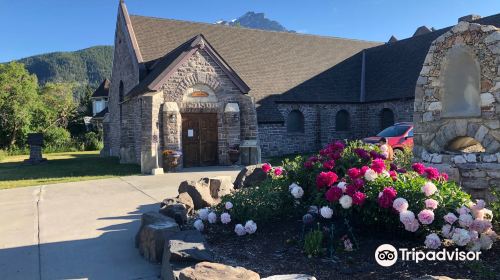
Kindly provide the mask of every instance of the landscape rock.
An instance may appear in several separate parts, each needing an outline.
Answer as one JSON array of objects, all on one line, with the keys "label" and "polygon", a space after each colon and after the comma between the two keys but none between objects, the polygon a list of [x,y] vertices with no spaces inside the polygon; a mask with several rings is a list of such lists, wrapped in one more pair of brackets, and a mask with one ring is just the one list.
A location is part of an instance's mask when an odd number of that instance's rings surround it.
[{"label": "landscape rock", "polygon": [[166,199],[162,202],[164,206],[158,211],[162,214],[166,216],[174,219],[179,225],[184,225],[187,221],[188,215],[188,211],[187,206],[181,203],[177,203],[175,199]]},{"label": "landscape rock", "polygon": [[255,186],[262,182],[263,181],[267,178],[267,174],[263,171],[261,167],[263,165],[250,165],[252,166],[247,166],[241,170],[237,176],[235,181],[234,184],[234,188],[238,189],[243,188]]},{"label": "landscape rock", "polygon": [[136,245],[138,248],[141,255],[148,260],[152,262],[158,263],[162,261],[163,252],[165,244],[173,234],[180,230],[178,224],[171,218],[167,217],[155,212],[149,212],[144,214],[143,213],[142,225],[136,237]]},{"label": "landscape rock", "polygon": [[161,275],[160,273],[161,279],[162,280],[175,280],[176,278],[171,264],[170,263],[170,248],[168,244],[165,244],[162,258]]},{"label": "landscape rock", "polygon": [[213,177],[209,178],[209,182],[211,195],[214,199],[218,199],[225,195],[227,195],[234,191],[234,185],[233,185],[231,176],[216,176],[218,177]]},{"label": "landscape rock", "polygon": [[216,263],[202,262],[197,264],[193,267],[189,267],[182,270],[179,276],[179,280],[211,280],[215,279],[234,280],[239,280],[243,279],[248,280],[259,280],[260,278],[259,274],[250,270],[240,267],[234,267]]},{"label": "landscape rock", "polygon": [[315,280],[317,279],[313,276],[308,275],[304,274],[288,274],[284,275],[276,275],[265,278],[262,278],[262,280]]},{"label": "landscape rock", "polygon": [[171,261],[182,262],[190,262],[209,261],[213,261],[213,253],[207,249],[205,237],[197,230],[186,230],[175,233],[171,238],[168,245],[164,245],[169,247],[170,257]]},{"label": "landscape rock", "polygon": [[210,180],[207,178],[203,178],[197,182],[195,181],[185,181],[181,182],[178,190],[179,194],[184,193],[188,193],[191,198],[193,202],[194,208],[196,210],[206,207],[210,207],[218,203],[211,195],[210,188]]}]

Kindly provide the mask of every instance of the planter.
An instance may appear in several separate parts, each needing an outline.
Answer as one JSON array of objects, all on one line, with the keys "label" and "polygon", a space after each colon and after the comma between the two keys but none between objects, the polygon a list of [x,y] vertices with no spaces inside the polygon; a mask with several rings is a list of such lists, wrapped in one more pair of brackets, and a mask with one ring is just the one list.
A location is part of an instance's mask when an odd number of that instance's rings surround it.
[{"label": "planter", "polygon": [[239,150],[229,150],[228,153],[229,157],[229,161],[230,161],[232,165],[236,164],[236,162],[238,162],[240,154]]},{"label": "planter", "polygon": [[164,172],[172,172],[176,171],[177,166],[179,165],[179,161],[180,155],[174,154],[172,155],[168,155],[164,157],[163,166]]}]

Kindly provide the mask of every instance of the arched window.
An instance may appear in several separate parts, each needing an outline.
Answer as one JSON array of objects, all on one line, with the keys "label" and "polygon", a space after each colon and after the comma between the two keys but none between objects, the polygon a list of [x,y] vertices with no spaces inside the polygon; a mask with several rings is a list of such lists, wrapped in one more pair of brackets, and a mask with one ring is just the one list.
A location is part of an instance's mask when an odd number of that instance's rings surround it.
[{"label": "arched window", "polygon": [[442,73],[443,91],[442,99],[443,117],[465,117],[480,116],[481,112],[480,103],[480,65],[471,53],[466,47],[461,46],[454,47],[450,50],[445,59],[444,68]]},{"label": "arched window", "polygon": [[302,113],[298,110],[293,110],[288,114],[287,121],[287,132],[298,133],[303,133],[304,131],[304,117]]},{"label": "arched window", "polygon": [[119,88],[119,102],[120,118],[120,123],[122,119],[122,103],[124,100],[124,85],[122,81],[120,81]]},{"label": "arched window", "polygon": [[344,110],[341,110],[337,112],[335,120],[336,120],[336,131],[346,131],[350,130],[350,125],[351,127],[350,120],[350,115],[348,111]]},{"label": "arched window", "polygon": [[392,110],[387,108],[383,108],[381,112],[381,128],[380,126],[381,130],[393,125],[395,123],[394,118],[394,114]]}]

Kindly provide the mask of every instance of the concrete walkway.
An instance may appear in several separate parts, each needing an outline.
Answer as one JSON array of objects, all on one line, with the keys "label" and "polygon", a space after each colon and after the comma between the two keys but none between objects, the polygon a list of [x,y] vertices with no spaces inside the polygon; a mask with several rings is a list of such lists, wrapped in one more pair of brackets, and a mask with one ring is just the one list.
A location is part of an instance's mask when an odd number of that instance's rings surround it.
[{"label": "concrete walkway", "polygon": [[181,173],[172,173],[159,176],[132,176],[107,179],[4,190],[0,190],[0,279],[44,280],[49,279],[158,279],[161,266],[149,263],[140,257],[134,245],[134,238],[139,226],[141,213],[153,210],[158,210],[160,201],[167,197],[176,195],[179,183],[184,180],[196,180],[205,176],[228,175],[235,177],[239,170],[229,167],[213,167],[215,168],[189,169]]}]

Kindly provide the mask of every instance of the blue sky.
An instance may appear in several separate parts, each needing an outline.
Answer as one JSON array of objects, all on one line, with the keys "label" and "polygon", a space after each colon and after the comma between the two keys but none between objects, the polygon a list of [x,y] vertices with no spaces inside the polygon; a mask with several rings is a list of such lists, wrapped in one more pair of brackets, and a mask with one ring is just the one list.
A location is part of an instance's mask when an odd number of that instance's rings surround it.
[{"label": "blue sky", "polygon": [[[377,41],[386,41],[393,34],[399,39],[411,36],[418,26],[424,25],[437,28],[445,27],[456,23],[458,17],[472,13],[484,16],[500,13],[500,0],[321,0],[187,0],[177,1],[169,0],[125,0],[130,13],[142,15],[213,23],[220,19],[234,19],[248,11],[264,12],[268,18],[276,20],[288,28],[304,33]],[[113,40],[118,0],[0,0],[0,63],[37,54],[56,51],[71,51],[97,45],[111,45]]]}]

